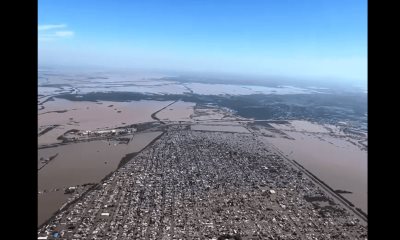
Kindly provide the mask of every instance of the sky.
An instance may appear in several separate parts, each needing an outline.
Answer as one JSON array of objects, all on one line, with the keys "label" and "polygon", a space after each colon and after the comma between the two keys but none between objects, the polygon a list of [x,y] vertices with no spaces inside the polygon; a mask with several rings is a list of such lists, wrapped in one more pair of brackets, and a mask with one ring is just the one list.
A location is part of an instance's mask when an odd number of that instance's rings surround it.
[{"label": "sky", "polygon": [[199,0],[66,0],[38,0],[38,56],[39,66],[53,65],[70,66],[96,66],[130,68],[164,69],[188,71],[207,71],[327,79],[343,79],[351,81],[367,81],[367,0]]}]

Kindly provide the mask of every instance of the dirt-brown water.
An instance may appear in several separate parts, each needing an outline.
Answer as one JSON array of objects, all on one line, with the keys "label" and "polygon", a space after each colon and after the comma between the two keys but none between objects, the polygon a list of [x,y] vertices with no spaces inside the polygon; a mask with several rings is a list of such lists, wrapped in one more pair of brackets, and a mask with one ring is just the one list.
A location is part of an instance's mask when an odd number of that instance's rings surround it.
[{"label": "dirt-brown water", "polygon": [[278,137],[274,138],[262,137],[265,142],[273,144],[286,155],[290,158],[298,162],[315,175],[335,190],[344,190],[352,192],[352,194],[343,194],[343,196],[350,201],[357,207],[361,208],[364,212],[368,213],[367,204],[367,152],[359,149],[358,147],[351,144],[344,139],[337,138],[326,135],[319,138],[316,135],[285,131],[289,136],[295,138],[294,140]]},{"label": "dirt-brown water", "polygon": [[165,109],[157,113],[157,117],[162,120],[175,121],[191,121],[191,115],[194,114],[194,106],[197,104],[189,102],[177,101],[177,102],[171,105]]},{"label": "dirt-brown water", "polygon": [[[38,138],[39,145],[61,142],[57,138],[65,132],[71,129],[88,130],[94,130],[104,128],[112,128],[125,125],[122,123],[129,124],[148,122],[155,121],[151,118],[151,114],[171,103],[173,101],[141,101],[119,102],[111,102],[105,101],[97,103],[95,102],[77,101],[77,102],[60,99],[55,98],[55,101],[46,102],[44,110],[39,111],[38,120],[39,127],[57,124],[61,125],[44,134]],[[53,111],[68,110],[65,112],[55,112]]]}]

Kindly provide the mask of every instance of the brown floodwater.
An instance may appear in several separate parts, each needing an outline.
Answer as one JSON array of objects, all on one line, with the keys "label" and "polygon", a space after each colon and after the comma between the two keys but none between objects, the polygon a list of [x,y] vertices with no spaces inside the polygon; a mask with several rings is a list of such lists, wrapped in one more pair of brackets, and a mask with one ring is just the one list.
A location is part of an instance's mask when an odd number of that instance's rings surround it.
[{"label": "brown floodwater", "polygon": [[40,194],[38,196],[38,226],[44,222],[49,218],[51,217],[53,213],[57,211],[62,205],[62,203],[66,202],[69,196],[69,195],[64,194],[64,190],[59,190],[61,191],[56,191]]},{"label": "brown floodwater", "polygon": [[194,106],[197,104],[190,102],[178,101],[163,110],[157,113],[157,117],[162,120],[175,121],[190,121],[191,119],[191,115],[194,114]]},{"label": "brown floodwater", "polygon": [[361,208],[364,212],[368,213],[367,204],[367,152],[359,149],[358,147],[351,144],[344,139],[325,135],[321,137],[315,134],[285,131],[284,132],[297,140],[293,140],[277,137],[278,138],[260,137],[267,143],[271,143],[275,146],[290,158],[295,160],[335,190],[346,190],[352,192],[352,194],[343,194],[342,196],[349,200],[357,207]]},{"label": "brown floodwater", "polygon": [[[38,120],[39,127],[57,124],[60,126],[42,135],[38,139],[39,145],[61,142],[56,138],[58,137],[68,130],[72,129],[87,130],[93,130],[107,128],[112,128],[122,126],[125,124],[131,124],[149,122],[155,121],[151,118],[151,114],[166,106],[173,101],[143,101],[115,102],[103,101],[98,103],[94,102],[80,101],[72,101],[55,98],[55,101],[46,102],[44,110],[39,111]],[[65,112],[50,112],[53,111],[58,111],[60,110],[68,110]]]},{"label": "brown floodwater", "polygon": [[47,193],[40,194],[38,198],[39,203],[38,220],[39,225],[49,218],[58,209],[65,203],[66,198],[61,190],[58,192],[49,192],[56,188],[62,188],[90,183],[97,183],[108,174],[117,169],[119,163],[122,157],[129,153],[137,152],[141,150],[162,133],[158,131],[156,132],[145,132],[135,134],[132,140],[127,144],[120,144],[116,141],[110,141],[102,140],[69,144],[51,148],[40,149],[38,152],[38,161],[41,157],[46,158],[58,154],[56,158],[48,163],[45,167],[38,171],[38,187],[39,191],[47,190]]},{"label": "brown floodwater", "polygon": [[294,121],[290,121],[291,125],[293,126],[296,131],[301,131],[314,132],[325,133],[329,133],[329,131],[322,125],[314,123],[308,121],[296,120],[292,120]]},{"label": "brown floodwater", "polygon": [[329,132],[324,125],[316,124],[318,123],[313,123],[308,121],[298,120],[291,120],[286,124],[268,123],[275,128],[280,130],[297,131],[303,132],[318,133],[329,133]]}]

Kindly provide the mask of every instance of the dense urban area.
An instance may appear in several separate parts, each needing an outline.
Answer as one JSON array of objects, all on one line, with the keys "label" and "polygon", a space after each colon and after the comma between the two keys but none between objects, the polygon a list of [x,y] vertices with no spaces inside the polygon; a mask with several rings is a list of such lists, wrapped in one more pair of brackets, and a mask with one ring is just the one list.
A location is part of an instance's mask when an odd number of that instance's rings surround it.
[{"label": "dense urban area", "polygon": [[91,190],[60,211],[39,229],[39,239],[61,238],[66,239],[367,239],[367,230],[361,220],[334,200],[298,169],[249,134],[193,131],[176,126],[163,133],[162,137],[100,183],[93,186]]}]

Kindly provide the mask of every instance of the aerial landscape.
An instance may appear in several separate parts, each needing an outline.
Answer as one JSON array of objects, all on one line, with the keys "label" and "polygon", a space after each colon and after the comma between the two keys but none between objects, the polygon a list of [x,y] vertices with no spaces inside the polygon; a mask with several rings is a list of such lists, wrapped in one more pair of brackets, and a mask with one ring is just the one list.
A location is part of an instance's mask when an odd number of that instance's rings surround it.
[{"label": "aerial landscape", "polygon": [[[133,52],[139,56],[129,60],[133,67],[119,65],[128,60],[121,53],[114,55],[108,52],[99,52],[99,58],[94,57],[95,46],[87,45],[87,49],[79,47],[80,54],[66,53],[83,42],[66,43],[77,39],[79,35],[68,28],[73,25],[53,23],[66,21],[77,11],[71,2],[64,1],[60,6],[50,1],[39,1],[38,132],[38,222],[38,239],[311,239],[368,239],[368,110],[366,81],[343,80],[351,73],[341,65],[335,69],[320,65],[311,67],[309,71],[324,71],[329,78],[342,80],[319,80],[319,75],[308,77],[306,66],[296,68],[297,63],[287,67],[290,71],[300,71],[301,78],[275,72],[271,75],[255,74],[256,68],[242,69],[238,72],[234,71],[236,65],[222,64],[226,70],[219,72],[213,66],[220,66],[215,62],[202,69],[189,70],[185,60],[172,59],[165,66],[156,58],[148,65],[147,55],[140,57],[141,51]],[[111,24],[125,14],[137,17],[136,9],[153,10],[153,5],[127,3],[123,0],[120,5],[108,3],[107,7],[123,11]],[[185,5],[182,9],[193,14],[198,8],[215,18],[208,5]],[[240,6],[255,12],[278,6],[259,3],[249,6],[239,0]],[[72,1],[96,17],[108,8],[98,8]],[[353,75],[365,80],[355,63]],[[100,67],[113,58],[118,66]],[[99,66],[85,66],[86,59],[93,59]],[[183,16],[197,23],[191,14]],[[227,8],[237,13],[236,5]],[[92,24],[91,20],[75,19],[81,21]]]}]

